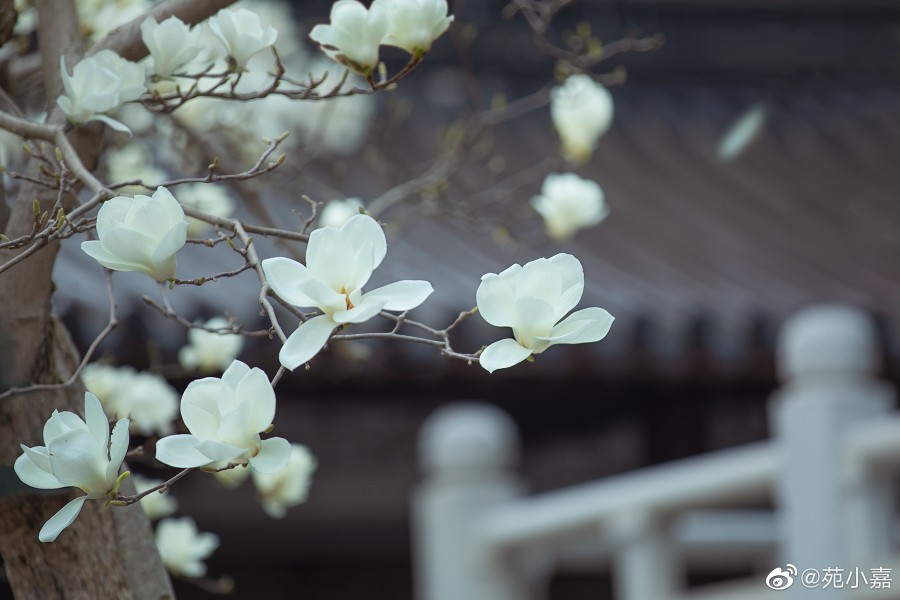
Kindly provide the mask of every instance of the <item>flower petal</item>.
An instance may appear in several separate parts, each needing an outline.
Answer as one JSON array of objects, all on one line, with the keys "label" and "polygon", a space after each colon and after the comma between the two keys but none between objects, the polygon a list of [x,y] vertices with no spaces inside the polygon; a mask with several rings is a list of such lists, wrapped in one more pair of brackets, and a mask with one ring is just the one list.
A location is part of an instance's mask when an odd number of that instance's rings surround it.
[{"label": "flower petal", "polygon": [[577,311],[555,326],[551,336],[538,338],[547,341],[551,344],[574,344],[595,342],[605,338],[615,318],[602,308],[593,307]]},{"label": "flower petal", "polygon": [[236,392],[237,399],[248,404],[248,417],[245,423],[245,430],[250,433],[258,433],[263,431],[273,422],[276,408],[276,399],[274,391],[265,373],[260,368],[254,368],[241,381]]},{"label": "flower petal", "polygon": [[307,362],[315,356],[325,345],[332,332],[337,325],[328,315],[320,315],[301,324],[287,340],[279,354],[279,359],[282,365],[291,370]]},{"label": "flower petal", "polygon": [[233,390],[237,389],[240,382],[244,377],[250,373],[251,369],[247,364],[239,360],[234,360],[222,375],[221,380],[224,382]]},{"label": "flower petal", "polygon": [[27,452],[17,458],[14,464],[14,468],[15,472],[21,481],[27,485],[39,489],[58,489],[67,486],[61,482],[47,470],[41,468],[41,459],[34,460],[31,453],[37,453],[26,447],[22,448]]},{"label": "flower petal", "polygon": [[156,445],[156,459],[160,462],[178,468],[198,467],[210,464],[212,460],[198,450],[200,441],[192,435],[179,434],[161,438]]},{"label": "flower petal", "polygon": [[208,439],[215,438],[220,424],[220,417],[219,400],[227,395],[231,397],[232,391],[225,389],[227,385],[217,378],[208,377],[191,382],[185,390],[181,403],[181,415],[184,422],[190,432],[199,439]]},{"label": "flower petal", "polygon": [[136,263],[130,262],[112,254],[105,249],[100,241],[97,240],[83,241],[80,248],[89,256],[95,260],[101,265],[109,269],[117,271],[128,271],[147,272],[145,267]]},{"label": "flower petal", "polygon": [[106,448],[109,443],[110,431],[108,419],[97,396],[90,392],[85,392],[85,422],[89,431],[101,448]]},{"label": "flower petal", "polygon": [[63,530],[71,524],[80,513],[87,496],[79,496],[68,503],[64,506],[46,522],[40,531],[38,537],[41,542],[53,542]]},{"label": "flower petal", "polygon": [[110,454],[110,461],[106,471],[106,477],[107,481],[114,481],[123,462],[127,452],[130,438],[129,433],[129,427],[130,423],[129,419],[120,419],[113,428],[109,452]]},{"label": "flower petal", "polygon": [[311,277],[306,266],[300,263],[284,257],[277,257],[263,260],[262,267],[271,288],[278,296],[290,304],[301,307],[315,306],[315,301],[300,290],[299,285]]},{"label": "flower petal", "polygon": [[249,459],[250,464],[253,468],[261,473],[274,473],[280,470],[286,466],[291,456],[291,446],[289,442],[283,438],[276,437],[263,440],[260,445],[260,449],[257,455]]},{"label": "flower petal", "polygon": [[228,461],[239,456],[245,452],[245,449],[237,447],[227,443],[216,440],[203,440],[198,444],[197,449],[203,454],[210,458],[213,462],[224,461]]},{"label": "flower petal", "polygon": [[489,372],[493,372],[498,369],[507,368],[519,363],[532,354],[532,350],[522,346],[513,339],[508,338],[496,342],[488,346],[481,354],[479,359],[480,365]]},{"label": "flower petal", "polygon": [[99,489],[105,486],[106,449],[99,446],[87,428],[70,430],[50,442],[48,449],[50,464],[55,477],[62,483],[78,487],[89,493],[100,491],[107,491]]},{"label": "flower petal", "polygon": [[428,281],[414,280],[403,280],[369,291],[365,296],[381,296],[387,298],[388,302],[383,306],[383,310],[398,311],[412,310],[422,304],[434,291],[432,286]]},{"label": "flower petal", "polygon": [[515,296],[514,280],[522,269],[521,265],[515,264],[498,274],[492,273],[484,274],[476,293],[476,300],[479,312],[489,324],[500,327],[508,327],[513,325],[515,318],[512,308],[514,304]]},{"label": "flower petal", "polygon": [[359,214],[352,217],[345,222],[341,229],[346,233],[350,235],[352,239],[357,240],[354,244],[355,247],[361,247],[364,241],[371,241],[373,245],[373,260],[372,269],[377,268],[383,260],[386,254],[386,238],[382,228],[375,219],[368,215],[363,214]]},{"label": "flower petal", "polygon": [[87,429],[86,424],[78,416],[71,412],[67,411],[60,412],[55,410],[45,424],[43,431],[43,437],[46,444],[65,433],[73,429]]},{"label": "flower petal", "polygon": [[361,299],[359,303],[351,309],[347,310],[337,311],[331,316],[335,323],[358,323],[365,322],[379,313],[385,306],[389,299],[385,297],[366,294]]}]

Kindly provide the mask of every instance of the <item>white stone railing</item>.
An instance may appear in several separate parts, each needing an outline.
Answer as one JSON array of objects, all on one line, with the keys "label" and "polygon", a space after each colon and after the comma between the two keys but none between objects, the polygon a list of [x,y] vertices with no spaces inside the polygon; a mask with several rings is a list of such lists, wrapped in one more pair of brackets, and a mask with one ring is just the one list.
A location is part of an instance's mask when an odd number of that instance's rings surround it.
[{"label": "white stone railing", "polygon": [[[423,479],[412,499],[417,599],[422,600],[537,600],[545,596],[546,582],[555,570],[590,564],[611,569],[617,600],[738,600],[759,598],[874,599],[900,598],[900,580],[894,589],[870,589],[864,585],[806,585],[800,579],[805,569],[841,568],[845,570],[900,567],[900,556],[893,547],[895,474],[900,466],[900,415],[891,412],[895,391],[876,378],[879,353],[872,323],[864,313],[846,307],[822,306],[801,311],[786,324],[779,341],[778,364],[783,384],[770,401],[773,439],[533,496],[523,495],[524,486],[515,470],[519,452],[516,430],[509,417],[495,407],[474,403],[445,406],[429,418],[420,435],[420,457]],[[685,587],[685,558],[699,554],[708,563],[749,552],[767,557],[772,568],[795,564],[798,571],[790,588],[776,593],[765,585],[766,576],[702,588]],[[732,509],[759,499],[770,499],[775,511],[737,511]]]}]

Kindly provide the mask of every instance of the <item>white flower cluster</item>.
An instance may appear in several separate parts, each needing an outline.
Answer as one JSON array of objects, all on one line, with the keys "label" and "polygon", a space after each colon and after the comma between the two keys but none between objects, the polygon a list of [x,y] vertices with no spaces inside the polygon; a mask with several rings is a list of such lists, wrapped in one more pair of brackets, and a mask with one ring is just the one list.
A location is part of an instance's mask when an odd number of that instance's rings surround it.
[{"label": "white flower cluster", "polygon": [[577,164],[586,163],[591,157],[600,137],[607,132],[612,122],[614,107],[612,96],[606,88],[585,74],[577,74],[568,77],[562,86],[554,87],[551,91],[551,117],[561,141],[563,157]]},{"label": "white flower cluster", "polygon": [[602,189],[596,182],[582,178],[572,173],[550,174],[545,178],[541,194],[532,198],[531,203],[533,207],[544,219],[548,236],[557,241],[562,241],[570,238],[581,229],[592,227],[605,219],[609,212]]},{"label": "white flower cluster", "polygon": [[188,344],[180,349],[178,356],[179,363],[186,369],[195,370],[207,373],[225,371],[239,355],[244,345],[244,336],[232,333],[209,331],[209,329],[218,330],[225,330],[229,328],[229,321],[223,317],[216,317],[207,321],[202,325],[207,329],[190,329],[188,333]]},{"label": "white flower cluster", "polygon": [[114,367],[97,363],[92,363],[85,366],[82,375],[86,388],[100,399],[106,413],[111,416],[130,419],[130,432],[143,435],[157,433],[164,435],[171,433],[172,423],[177,416],[178,406],[178,394],[161,376],[147,372],[137,372],[130,367]]},{"label": "white flower cluster", "polygon": [[340,0],[332,6],[329,24],[315,26],[310,34],[311,38],[320,44],[326,55],[364,76],[369,76],[379,61],[379,46],[384,45],[396,46],[419,58],[429,51],[433,42],[444,33],[453,20],[453,16],[448,16],[447,0],[375,0],[369,8],[356,0]]}]

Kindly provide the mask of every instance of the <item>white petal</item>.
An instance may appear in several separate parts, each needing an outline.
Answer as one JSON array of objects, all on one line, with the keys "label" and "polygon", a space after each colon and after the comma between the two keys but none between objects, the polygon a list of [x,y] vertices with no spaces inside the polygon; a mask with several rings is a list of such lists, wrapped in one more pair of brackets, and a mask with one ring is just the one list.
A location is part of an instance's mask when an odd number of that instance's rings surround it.
[{"label": "white petal", "polygon": [[94,438],[86,429],[72,429],[53,440],[48,447],[50,464],[55,477],[62,483],[79,487],[88,492],[107,491],[99,489],[105,486],[106,449],[99,446]]},{"label": "white petal", "polygon": [[217,378],[208,377],[191,382],[185,390],[181,403],[181,416],[189,431],[200,439],[214,438],[219,427],[221,418],[219,407],[219,399],[226,395],[230,396],[232,392],[224,382]]},{"label": "white petal", "polygon": [[63,530],[71,524],[80,513],[87,496],[79,496],[68,503],[46,522],[39,533],[39,540],[42,542],[53,542]]},{"label": "white petal", "polygon": [[110,447],[110,462],[106,471],[106,476],[107,482],[114,482],[127,452],[130,438],[129,433],[129,425],[130,423],[128,419],[120,419],[113,428]]},{"label": "white petal", "polygon": [[512,282],[514,278],[522,268],[517,264],[499,274],[489,273],[482,276],[482,280],[476,292],[476,301],[480,314],[489,324],[500,327],[513,326],[515,319],[514,311],[515,289]]},{"label": "white petal", "polygon": [[106,115],[95,115],[87,121],[100,121],[106,124],[116,131],[129,134],[129,138],[132,134],[131,130],[124,124]]},{"label": "white petal", "polygon": [[263,431],[273,422],[276,406],[276,399],[274,391],[265,373],[261,369],[253,368],[248,375],[241,380],[236,392],[237,399],[248,404],[248,416],[245,427],[248,432],[257,433]]},{"label": "white petal", "polygon": [[315,306],[315,302],[299,289],[299,285],[309,279],[310,275],[306,266],[287,258],[277,257],[263,260],[262,267],[271,288],[278,296],[290,304],[300,307],[306,307]]},{"label": "white petal", "polygon": [[117,256],[112,254],[105,249],[100,241],[96,240],[82,242],[81,249],[89,256],[95,260],[101,265],[109,269],[119,271],[126,271],[147,272],[147,269],[142,265],[124,260]]},{"label": "white petal", "polygon": [[85,392],[85,422],[88,429],[101,448],[106,448],[109,443],[110,432],[108,419],[97,396],[90,392]]},{"label": "white petal", "polygon": [[259,453],[256,456],[249,459],[250,465],[255,469],[261,473],[274,473],[282,469],[289,461],[291,454],[291,446],[289,442],[283,438],[275,437],[261,441]]},{"label": "white petal", "polygon": [[210,458],[213,462],[223,461],[227,461],[237,457],[244,453],[245,449],[234,446],[230,444],[214,440],[202,440],[197,447],[198,451]]},{"label": "white petal", "polygon": [[41,468],[26,452],[17,458],[14,465],[15,472],[21,481],[27,485],[39,489],[57,489],[68,486],[58,481],[50,472]]},{"label": "white petal", "polygon": [[221,380],[227,384],[233,390],[237,388],[241,380],[250,373],[251,369],[247,364],[239,360],[234,360],[222,375]]},{"label": "white petal", "polygon": [[192,435],[180,434],[165,437],[159,440],[156,445],[156,459],[165,464],[179,468],[200,467],[214,462],[198,450],[200,441]]},{"label": "white petal", "polygon": [[71,412],[67,411],[60,412],[55,410],[45,424],[43,431],[44,440],[46,444],[63,434],[73,429],[87,429],[86,425],[78,416]]},{"label": "white petal", "polygon": [[610,329],[614,319],[605,309],[595,307],[578,310],[553,328],[552,335],[544,338],[539,338],[554,344],[574,344],[595,342],[604,338]]},{"label": "white petal", "polygon": [[498,369],[507,368],[519,363],[532,354],[532,350],[522,346],[513,339],[504,339],[489,345],[482,353],[479,360],[482,367],[486,369],[489,373]]},{"label": "white petal", "polygon": [[426,281],[414,280],[403,280],[367,292],[365,296],[380,296],[388,298],[388,302],[384,305],[382,309],[393,311],[404,311],[419,307],[434,291],[432,285]]},{"label": "white petal", "polygon": [[359,303],[352,309],[335,312],[332,317],[335,323],[359,323],[367,321],[379,313],[385,306],[389,299],[382,296],[374,296],[367,294],[361,298]]},{"label": "white petal", "polygon": [[383,260],[386,254],[386,239],[383,230],[376,220],[367,215],[359,214],[352,217],[345,222],[341,229],[355,240],[354,247],[361,247],[364,241],[371,241],[373,245],[373,269],[378,267]]},{"label": "white petal", "polygon": [[286,341],[279,354],[279,359],[282,365],[291,370],[307,362],[315,356],[325,345],[332,332],[337,325],[328,315],[320,315],[302,323]]}]

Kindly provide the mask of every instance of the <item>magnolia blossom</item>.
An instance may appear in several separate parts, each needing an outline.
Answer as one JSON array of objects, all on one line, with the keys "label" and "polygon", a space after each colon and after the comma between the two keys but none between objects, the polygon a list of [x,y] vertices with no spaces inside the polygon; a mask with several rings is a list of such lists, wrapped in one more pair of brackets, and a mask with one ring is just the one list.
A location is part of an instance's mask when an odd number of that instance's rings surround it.
[{"label": "magnolia blossom", "polygon": [[761,133],[766,119],[766,111],[763,105],[754,105],[742,114],[731,126],[720,141],[717,153],[720,160],[727,161],[733,160],[740,156],[748,146],[752,144]]},{"label": "magnolia blossom", "polygon": [[98,42],[114,29],[147,13],[153,6],[154,0],[76,0],[79,20],[83,34],[93,42]]},{"label": "magnolia blossom", "polygon": [[416,56],[421,56],[430,50],[432,43],[445,32],[455,17],[448,15],[447,0],[375,0],[375,4],[383,4],[389,16],[389,30],[382,43],[401,48]]},{"label": "magnolia blossom", "polygon": [[[153,492],[140,499],[139,503],[150,520],[155,520],[169,516],[177,510],[178,503],[176,499],[168,492],[161,493],[157,492]],[[165,483],[161,480],[148,478],[135,474],[132,477],[137,493],[139,494]]]},{"label": "magnolia blossom", "polygon": [[111,50],[103,50],[94,55],[83,59],[75,65],[71,77],[66,67],[64,57],[60,56],[60,72],[66,94],[59,97],[57,103],[69,120],[76,125],[96,120],[104,122],[117,131],[129,132],[126,126],[103,113],[113,110],[123,103],[137,99],[145,90],[144,82],[145,76],[143,67],[123,59]]},{"label": "magnolia blossom", "polygon": [[[107,155],[107,177],[114,182],[121,182],[138,179],[146,183],[162,181],[166,179],[166,173],[161,169],[153,165],[153,156],[144,144],[134,141],[122,147],[111,150]],[[131,194],[142,192],[146,188],[138,185],[131,185],[119,188],[119,192]]]},{"label": "magnolia blossom", "polygon": [[490,345],[480,354],[480,364],[489,372],[514,365],[557,344],[570,344],[594,342],[606,337],[614,318],[604,309],[594,307],[577,311],[560,321],[581,299],[584,286],[584,277],[581,263],[571,254],[558,254],[550,259],[541,258],[521,266],[516,263],[499,274],[489,273],[483,276],[476,295],[479,312],[488,323],[500,327],[512,327],[514,337],[501,340]]},{"label": "magnolia blossom", "polygon": [[230,9],[222,9],[208,21],[210,29],[221,42],[238,69],[243,69],[251,57],[275,43],[278,35],[277,30],[270,26],[263,27],[260,17],[254,12],[244,8],[234,10]]},{"label": "magnolia blossom", "polygon": [[596,225],[606,217],[609,211],[604,199],[603,191],[596,182],[582,178],[572,173],[564,174],[549,174],[544,181],[541,195],[532,198],[531,203],[534,208],[544,219],[548,235],[559,241],[572,237],[578,230]]},{"label": "magnolia blossom", "polygon": [[[230,333],[218,333],[201,329],[191,329],[188,333],[189,344],[180,349],[178,356],[179,363],[186,369],[195,369],[205,372],[220,372],[225,370],[240,353],[244,345],[244,339],[241,335]],[[208,329],[230,329],[230,323],[225,317],[215,317],[202,325]]]},{"label": "magnolia blossom", "polygon": [[131,418],[131,432],[144,435],[155,433],[166,435],[172,431],[172,424],[178,413],[178,394],[166,381],[163,377],[152,373],[142,372],[137,374],[129,381],[127,390],[123,390],[116,400],[117,416]]},{"label": "magnolia blossom", "polygon": [[550,111],[553,123],[561,140],[563,156],[576,163],[587,163],[596,146],[597,141],[609,128],[612,121],[614,109],[612,97],[606,88],[585,74],[577,74],[567,78],[564,85],[555,87],[550,91],[551,99]]},{"label": "magnolia blossom", "polygon": [[252,472],[252,478],[258,492],[261,504],[266,513],[275,518],[281,518],[285,516],[288,508],[293,507],[305,502],[310,488],[312,474],[317,466],[317,462],[307,447],[299,444],[291,444],[291,458],[284,468],[275,473],[267,474],[256,472]]},{"label": "magnolia blossom", "polygon": [[398,281],[363,294],[362,289],[386,254],[386,238],[380,225],[368,215],[359,214],[349,219],[339,228],[325,227],[314,230],[310,235],[306,256],[307,266],[283,257],[266,259],[261,263],[270,286],[284,301],[299,307],[317,307],[324,313],[300,324],[281,349],[279,356],[281,364],[291,370],[313,358],[325,345],[333,330],[340,325],[364,322],[383,310],[406,311],[418,307],[434,290],[428,281]]},{"label": "magnolia blossom", "polygon": [[364,76],[368,76],[379,61],[379,47],[389,31],[390,23],[387,11],[383,3],[376,2],[368,9],[356,0],[340,0],[332,6],[329,25],[315,25],[310,34],[310,38],[319,43],[323,51],[327,56]]},{"label": "magnolia blossom", "polygon": [[107,415],[114,416],[119,413],[118,407],[120,399],[127,398],[128,391],[137,372],[129,366],[116,367],[99,363],[88,363],[81,372],[82,380],[87,390],[98,397]]},{"label": "magnolia blossom", "polygon": [[99,240],[86,241],[81,244],[81,249],[106,268],[121,271],[134,271],[146,273],[161,282],[174,276],[176,265],[175,253],[186,243],[187,224],[181,205],[166,188],[160,187],[151,196],[137,195],[133,197],[121,196],[106,201],[99,210],[96,229]]},{"label": "magnolia blossom", "polygon": [[[179,201],[184,205],[218,217],[229,217],[235,209],[235,203],[224,186],[206,183],[193,183],[179,187]],[[191,217],[187,217],[188,225],[187,235],[194,237],[201,235],[210,228],[210,223]]]},{"label": "magnolia blossom", "polygon": [[319,226],[340,227],[350,218],[360,213],[360,209],[365,207],[359,198],[348,198],[344,200],[332,200],[326,203],[319,216]]},{"label": "magnolia blossom", "polygon": [[219,544],[219,538],[214,533],[199,533],[195,522],[189,517],[177,518],[168,518],[161,521],[158,525],[156,531],[156,543],[163,563],[172,573],[189,577],[203,577],[206,573],[207,567],[202,561],[209,557]]},{"label": "magnolia blossom", "polygon": [[52,542],[78,516],[86,499],[104,498],[115,492],[118,486],[118,473],[128,447],[129,439],[127,419],[118,420],[110,436],[109,423],[98,398],[89,392],[85,394],[85,419],[71,412],[54,411],[43,429],[44,446],[27,447],[21,444],[24,454],[15,460],[14,471],[26,485],[41,489],[55,489],[72,486],[79,488],[87,494],[69,502],[44,524],[39,534],[40,542]]},{"label": "magnolia blossom", "polygon": [[170,17],[158,24],[151,15],[143,21],[140,28],[143,42],[147,47],[152,58],[153,72],[160,77],[169,77],[178,69],[194,59],[202,49],[200,42],[201,28],[192,28],[175,16]]},{"label": "magnolia blossom", "polygon": [[160,439],[156,446],[156,457],[160,462],[180,468],[222,465],[229,463],[249,463],[251,467],[262,472],[276,472],[288,462],[290,455],[290,445],[285,439],[277,437],[261,440],[259,433],[271,430],[276,404],[274,391],[265,373],[259,368],[252,368],[236,359],[220,379],[211,377],[193,381],[186,388],[181,401],[181,416],[190,433],[170,436]]}]

